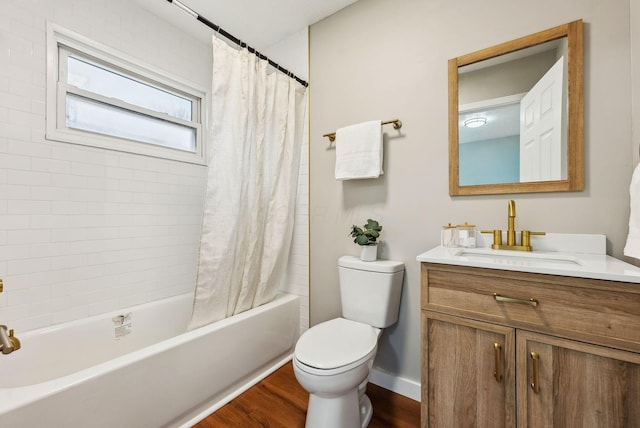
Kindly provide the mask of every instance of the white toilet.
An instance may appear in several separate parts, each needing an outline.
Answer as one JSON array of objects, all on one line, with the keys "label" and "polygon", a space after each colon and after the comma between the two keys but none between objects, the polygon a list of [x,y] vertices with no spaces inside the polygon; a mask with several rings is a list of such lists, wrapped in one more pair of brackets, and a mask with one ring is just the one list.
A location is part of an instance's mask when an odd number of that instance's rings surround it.
[{"label": "white toilet", "polygon": [[293,361],[294,372],[298,381],[310,394],[305,428],[365,428],[369,423],[373,412],[370,400],[365,394],[369,374],[377,349],[377,341],[383,329],[397,322],[404,272],[404,263],[386,260],[365,262],[356,257],[344,256],[338,260],[339,277],[343,317],[330,320],[317,325],[303,333],[296,344]]}]

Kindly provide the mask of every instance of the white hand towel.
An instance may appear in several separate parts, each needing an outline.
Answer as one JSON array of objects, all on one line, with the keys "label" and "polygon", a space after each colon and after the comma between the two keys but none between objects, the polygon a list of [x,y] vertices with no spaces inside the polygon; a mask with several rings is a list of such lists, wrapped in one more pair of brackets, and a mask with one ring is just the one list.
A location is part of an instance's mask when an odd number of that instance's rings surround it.
[{"label": "white hand towel", "polygon": [[624,250],[624,255],[640,259],[640,165],[637,165],[633,173],[629,190],[630,190],[630,209],[629,230],[626,244]]},{"label": "white hand towel", "polygon": [[335,179],[340,180],[374,178],[379,177],[383,172],[382,168],[383,156],[382,132],[380,120],[375,120],[337,129],[336,134],[336,152]]}]

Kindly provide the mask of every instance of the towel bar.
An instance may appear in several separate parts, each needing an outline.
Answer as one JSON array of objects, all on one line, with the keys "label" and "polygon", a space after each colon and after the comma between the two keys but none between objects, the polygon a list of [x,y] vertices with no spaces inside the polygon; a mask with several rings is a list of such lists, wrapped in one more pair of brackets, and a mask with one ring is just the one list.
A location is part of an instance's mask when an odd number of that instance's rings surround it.
[{"label": "towel bar", "polygon": [[[399,119],[395,119],[393,120],[383,121],[380,125],[393,124],[393,129],[399,129],[402,127],[402,123]],[[330,142],[334,142],[336,138],[336,132],[332,132],[332,133],[323,134],[323,137],[328,137]]]}]

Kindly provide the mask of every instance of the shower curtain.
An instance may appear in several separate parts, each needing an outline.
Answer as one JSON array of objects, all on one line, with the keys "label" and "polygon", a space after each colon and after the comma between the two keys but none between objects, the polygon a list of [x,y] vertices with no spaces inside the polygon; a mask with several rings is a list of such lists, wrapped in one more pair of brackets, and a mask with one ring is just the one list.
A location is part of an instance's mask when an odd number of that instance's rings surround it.
[{"label": "shower curtain", "polygon": [[213,41],[213,74],[210,122],[211,130],[207,148],[208,171],[194,308],[189,328],[193,329],[271,301],[284,279],[292,235],[306,100],[306,88],[285,74],[269,70],[268,61],[260,59],[246,49],[237,50],[214,36]]}]

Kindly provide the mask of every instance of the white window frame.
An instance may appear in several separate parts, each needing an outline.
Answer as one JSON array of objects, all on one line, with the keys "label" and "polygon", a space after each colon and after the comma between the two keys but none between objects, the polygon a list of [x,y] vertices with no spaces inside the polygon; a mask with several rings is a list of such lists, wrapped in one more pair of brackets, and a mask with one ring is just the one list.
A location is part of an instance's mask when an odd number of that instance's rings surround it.
[{"label": "white window frame", "polygon": [[[47,36],[47,66],[46,139],[180,161],[205,165],[204,133],[207,115],[206,106],[207,92],[181,78],[161,71],[134,58],[52,23],[48,23]],[[66,94],[72,94],[150,117],[157,118],[188,126],[196,130],[196,150],[193,152],[71,128],[66,126]],[[82,59],[92,60],[98,65],[126,76],[134,77],[141,82],[189,99],[193,101],[192,121],[186,121],[110,98],[77,88],[60,79],[60,66],[66,67],[67,55],[77,52]]]}]

